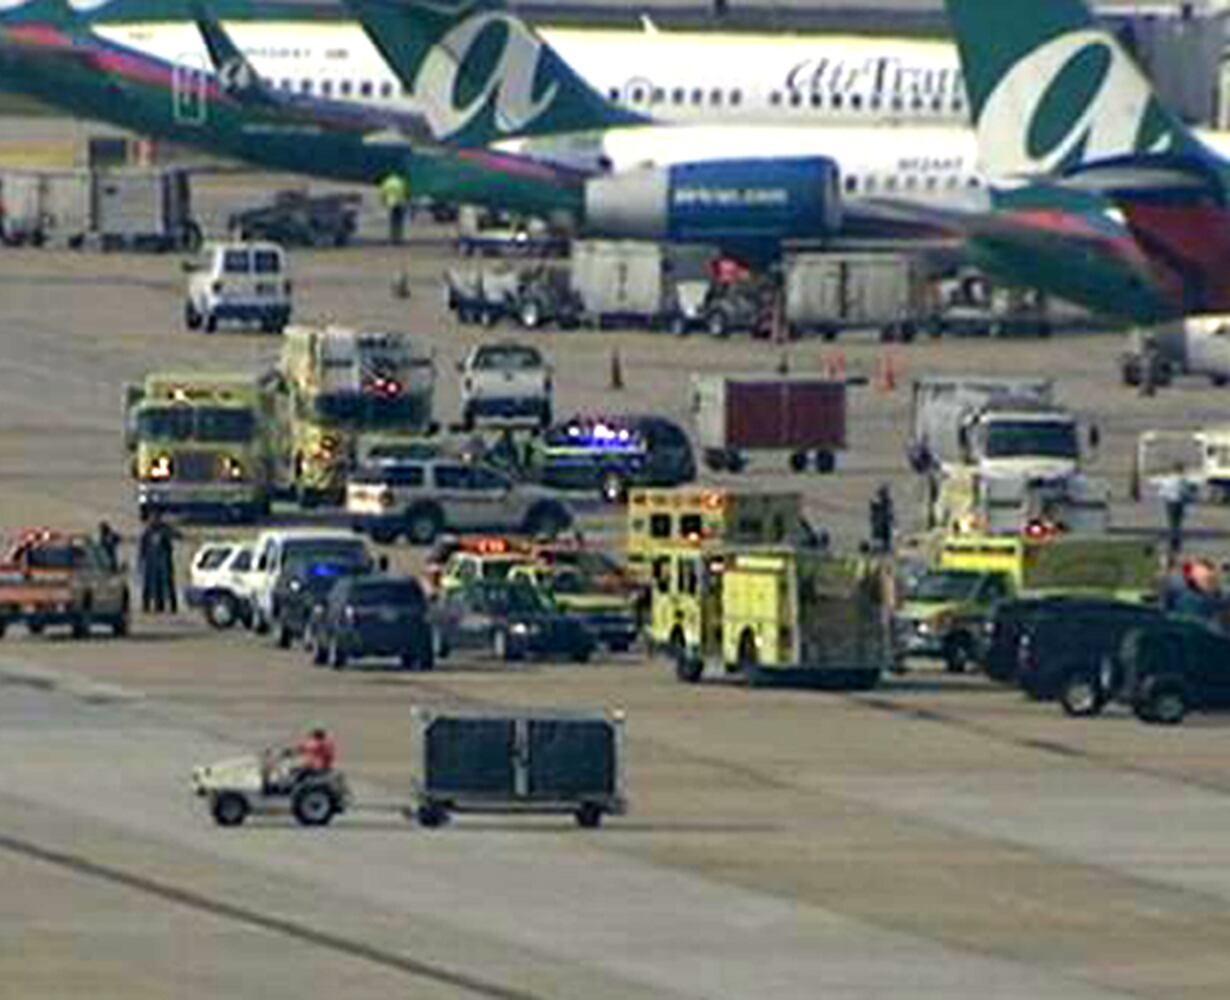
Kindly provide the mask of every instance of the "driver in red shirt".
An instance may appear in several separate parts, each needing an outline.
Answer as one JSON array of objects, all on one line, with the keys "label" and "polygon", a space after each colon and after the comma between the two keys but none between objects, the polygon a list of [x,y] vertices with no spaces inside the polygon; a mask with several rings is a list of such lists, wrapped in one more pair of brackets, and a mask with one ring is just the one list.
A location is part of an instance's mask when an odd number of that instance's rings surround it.
[{"label": "driver in red shirt", "polygon": [[322,728],[314,728],[297,748],[302,768],[309,773],[318,773],[330,771],[333,767],[337,756],[337,748],[331,736]]}]

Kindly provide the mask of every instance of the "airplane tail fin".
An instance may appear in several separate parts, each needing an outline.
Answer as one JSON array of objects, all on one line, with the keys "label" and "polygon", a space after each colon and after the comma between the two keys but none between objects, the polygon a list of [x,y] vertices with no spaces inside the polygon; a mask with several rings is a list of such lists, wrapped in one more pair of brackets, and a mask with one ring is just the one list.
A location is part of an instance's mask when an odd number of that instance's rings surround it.
[{"label": "airplane tail fin", "polygon": [[1114,33],[1096,22],[1083,0],[945,0],[958,47],[976,129],[983,169],[993,177],[1059,173],[1098,161],[1139,154],[1184,156],[1198,153],[1202,147],[1184,124],[1162,106],[1145,74]]},{"label": "airplane tail fin", "polygon": [[216,17],[201,0],[193,0],[190,4],[192,16],[206,46],[210,61],[222,89],[243,101],[266,104],[274,102],[274,98],[246,57],[241,51]]},{"label": "airplane tail fin", "polygon": [[65,29],[80,31],[82,27],[81,19],[75,10],[64,0],[28,0],[7,10],[0,6],[0,25],[19,25],[40,24]]},{"label": "airplane tail fin", "polygon": [[644,122],[642,117],[613,106],[581,79],[529,25],[499,0],[344,0],[426,116],[435,137],[454,145],[477,146],[506,138],[593,130]]}]

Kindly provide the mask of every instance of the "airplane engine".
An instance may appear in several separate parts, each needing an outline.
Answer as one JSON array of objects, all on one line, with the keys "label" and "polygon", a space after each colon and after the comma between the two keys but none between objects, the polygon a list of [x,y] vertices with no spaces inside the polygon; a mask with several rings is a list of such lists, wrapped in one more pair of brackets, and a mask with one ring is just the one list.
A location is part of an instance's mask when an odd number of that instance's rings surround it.
[{"label": "airplane engine", "polygon": [[628,171],[592,180],[586,186],[584,230],[591,236],[678,242],[760,242],[823,237],[835,233],[841,226],[839,169],[832,159],[812,158],[727,160]]}]

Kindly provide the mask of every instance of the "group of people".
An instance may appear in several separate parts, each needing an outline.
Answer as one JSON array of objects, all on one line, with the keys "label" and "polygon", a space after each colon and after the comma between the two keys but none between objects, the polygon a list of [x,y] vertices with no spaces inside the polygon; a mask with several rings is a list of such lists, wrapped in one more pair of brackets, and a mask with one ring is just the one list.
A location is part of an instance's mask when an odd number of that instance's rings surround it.
[{"label": "group of people", "polygon": [[[180,530],[155,513],[142,530],[137,541],[138,572],[140,577],[142,610],[146,613],[178,613],[178,598],[175,575],[175,543],[183,537]],[[112,572],[120,570],[119,548],[124,539],[106,520],[98,524],[97,535],[98,544]]]}]

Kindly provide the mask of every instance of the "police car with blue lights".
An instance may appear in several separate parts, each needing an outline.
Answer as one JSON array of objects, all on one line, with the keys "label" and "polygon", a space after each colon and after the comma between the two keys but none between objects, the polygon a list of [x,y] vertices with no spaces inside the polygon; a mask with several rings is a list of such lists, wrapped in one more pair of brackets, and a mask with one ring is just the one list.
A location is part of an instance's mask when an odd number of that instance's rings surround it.
[{"label": "police car with blue lights", "polygon": [[693,481],[697,474],[692,446],[686,434],[677,424],[663,417],[643,415],[616,416],[581,416],[551,427],[542,437],[533,456],[534,474],[543,485],[562,490],[596,490],[606,502],[619,503],[625,500],[629,489],[635,487],[672,487]]}]

